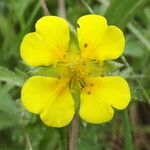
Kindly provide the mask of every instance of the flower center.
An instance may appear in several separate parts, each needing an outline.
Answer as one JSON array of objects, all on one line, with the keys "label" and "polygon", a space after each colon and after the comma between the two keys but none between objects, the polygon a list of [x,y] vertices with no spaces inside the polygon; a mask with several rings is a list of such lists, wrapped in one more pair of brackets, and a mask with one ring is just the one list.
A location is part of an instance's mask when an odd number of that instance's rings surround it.
[{"label": "flower center", "polygon": [[83,90],[88,94],[90,95],[92,90],[94,86],[94,84],[93,82],[88,80],[89,77],[100,76],[101,76],[102,70],[101,72],[102,68],[103,68],[101,63],[95,60],[87,59],[86,60],[82,58],[82,56],[78,54],[71,56],[70,55],[65,57],[63,61],[56,64],[56,68],[59,68],[59,74],[60,78],[66,78],[68,79],[68,83],[70,87],[71,91],[77,91],[73,89],[77,88],[79,91]]},{"label": "flower center", "polygon": [[101,74],[101,69],[100,62],[98,62],[95,60],[83,60],[82,57],[78,56],[73,59],[69,59],[71,60],[65,62],[64,64],[65,68],[64,70],[61,74],[62,77],[68,77],[69,81],[69,83],[71,90],[73,89],[72,86],[78,86],[79,90],[85,90],[90,96],[91,92],[92,87],[93,89],[94,83],[91,81],[87,80],[89,76],[90,77],[95,76],[100,76]]},{"label": "flower center", "polygon": [[67,64],[67,66],[68,76],[69,76],[73,79],[82,79],[89,75],[89,70],[87,64],[87,62],[85,61],[80,60],[76,60],[72,62]]}]

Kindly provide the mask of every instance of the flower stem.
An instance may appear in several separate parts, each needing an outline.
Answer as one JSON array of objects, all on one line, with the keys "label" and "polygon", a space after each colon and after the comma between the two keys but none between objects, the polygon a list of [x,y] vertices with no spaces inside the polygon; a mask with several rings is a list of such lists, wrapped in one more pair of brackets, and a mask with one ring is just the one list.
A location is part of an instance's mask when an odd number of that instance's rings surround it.
[{"label": "flower stem", "polygon": [[40,0],[40,3],[43,10],[45,16],[46,14],[46,16],[49,15],[50,15],[50,13],[47,7],[45,0]]},{"label": "flower stem", "polygon": [[65,0],[58,0],[58,12],[60,17],[66,18],[66,13],[65,4]]},{"label": "flower stem", "polygon": [[70,143],[69,150],[76,150],[76,148],[78,137],[78,116],[76,115],[73,120],[72,122],[72,126],[70,139]]},{"label": "flower stem", "polygon": [[123,111],[123,118],[124,130],[124,134],[125,148],[123,149],[128,150],[133,150],[132,140],[131,129],[129,122],[128,113],[126,109]]},{"label": "flower stem", "polygon": [[92,10],[91,8],[84,0],[80,0],[89,13],[94,14],[93,8]]}]

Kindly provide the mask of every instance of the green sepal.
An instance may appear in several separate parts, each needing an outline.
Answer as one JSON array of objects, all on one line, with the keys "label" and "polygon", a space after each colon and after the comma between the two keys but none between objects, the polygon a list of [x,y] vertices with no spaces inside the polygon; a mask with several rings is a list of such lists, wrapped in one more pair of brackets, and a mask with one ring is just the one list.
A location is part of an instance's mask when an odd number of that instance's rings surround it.
[{"label": "green sepal", "polygon": [[78,42],[77,35],[75,28],[71,25],[70,26],[70,36],[69,47],[69,51],[72,55],[73,52],[73,54],[78,53],[80,53],[80,50]]},{"label": "green sepal", "polygon": [[60,77],[60,73],[63,71],[64,71],[65,68],[64,68],[63,64],[60,63],[56,65],[44,66],[34,68],[29,71],[29,74],[33,75],[46,76],[59,78]]},{"label": "green sepal", "polygon": [[96,77],[101,76],[101,71],[102,67],[101,69],[101,63],[99,61],[93,60],[91,60],[86,63],[88,64],[86,64],[90,71],[89,74],[89,76]]},{"label": "green sepal", "polygon": [[105,62],[101,64],[102,70],[101,69],[102,73],[101,72],[102,76],[106,76],[111,75],[118,72],[121,67],[122,69],[123,65],[123,64],[118,62],[110,61],[105,61]]},{"label": "green sepal", "polygon": [[75,106],[75,112],[77,113],[79,111],[80,101],[80,94],[81,90],[79,86],[76,81],[72,81],[71,86],[72,95],[74,100]]}]

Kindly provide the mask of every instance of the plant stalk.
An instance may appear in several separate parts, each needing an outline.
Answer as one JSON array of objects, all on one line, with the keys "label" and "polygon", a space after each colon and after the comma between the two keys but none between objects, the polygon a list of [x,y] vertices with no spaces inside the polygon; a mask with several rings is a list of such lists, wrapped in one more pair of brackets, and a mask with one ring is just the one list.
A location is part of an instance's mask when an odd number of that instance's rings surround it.
[{"label": "plant stalk", "polygon": [[40,0],[40,3],[43,10],[45,16],[51,15],[50,14],[50,13],[46,4],[45,0]]},{"label": "plant stalk", "polygon": [[127,110],[125,109],[123,112],[123,118],[124,132],[124,140],[125,146],[124,150],[133,150],[132,140],[131,129],[129,121],[128,114]]},{"label": "plant stalk", "polygon": [[76,150],[76,148],[78,137],[78,116],[76,115],[73,120],[72,122],[72,126],[70,139],[69,150]]}]

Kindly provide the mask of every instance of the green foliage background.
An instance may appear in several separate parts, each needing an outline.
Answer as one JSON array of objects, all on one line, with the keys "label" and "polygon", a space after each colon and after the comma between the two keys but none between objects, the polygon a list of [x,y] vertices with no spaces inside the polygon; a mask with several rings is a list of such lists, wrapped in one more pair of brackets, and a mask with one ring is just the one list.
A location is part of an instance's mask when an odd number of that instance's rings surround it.
[{"label": "green foliage background", "polygon": [[[77,150],[120,150],[124,149],[129,150],[133,149],[140,150],[150,150],[150,89],[150,0],[69,0],[65,0],[65,6],[66,18],[76,27],[76,21],[81,15],[88,14],[93,11],[97,14],[104,15],[107,19],[109,24],[113,24],[119,26],[124,31],[126,38],[126,44],[124,56],[118,59],[118,62],[122,63],[123,67],[117,73],[127,79],[130,85],[132,94],[132,101],[127,110],[117,112],[113,120],[107,124],[95,125],[86,124],[86,123],[79,120],[79,135],[78,139]],[[34,25],[37,20],[44,15],[42,8],[38,0],[0,0],[0,150],[62,150],[66,148],[67,132],[70,126],[60,129],[47,127],[42,123],[38,117],[25,111],[20,102],[20,89],[24,82],[31,74],[28,67],[23,63],[19,55],[19,49],[20,43],[25,34],[31,31],[34,31]],[[59,0],[47,0],[46,3],[51,15],[61,15]]]}]

